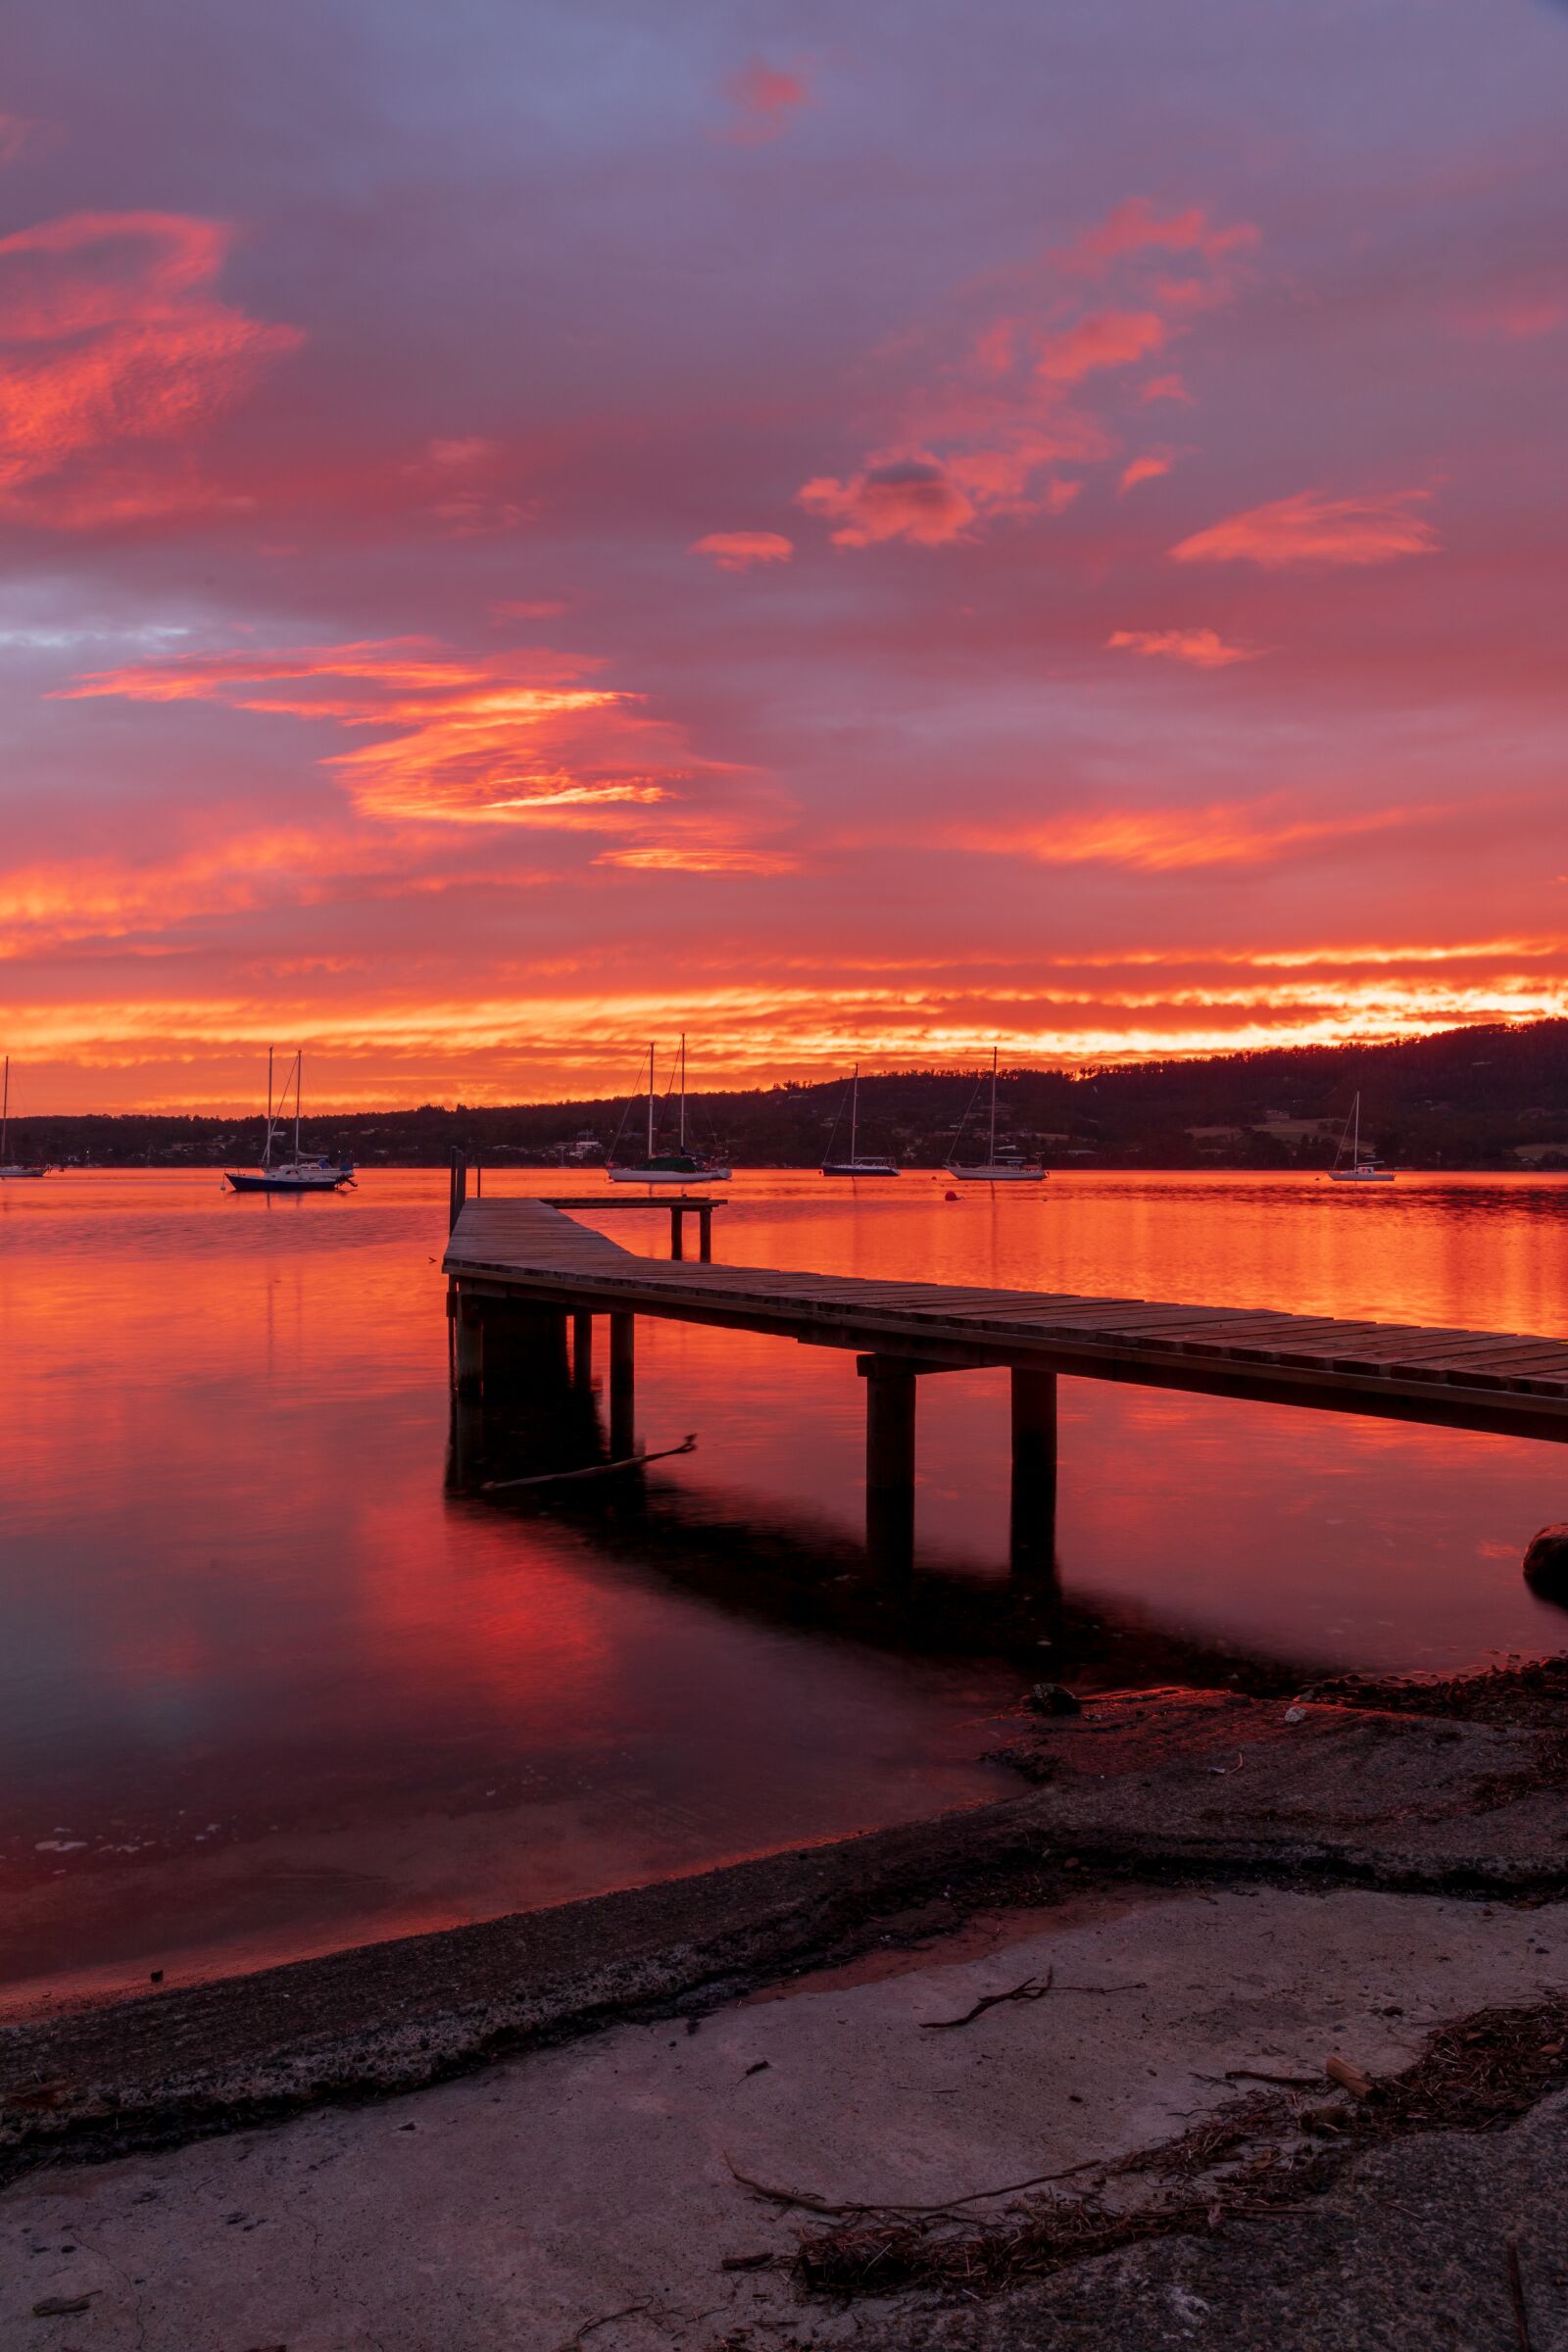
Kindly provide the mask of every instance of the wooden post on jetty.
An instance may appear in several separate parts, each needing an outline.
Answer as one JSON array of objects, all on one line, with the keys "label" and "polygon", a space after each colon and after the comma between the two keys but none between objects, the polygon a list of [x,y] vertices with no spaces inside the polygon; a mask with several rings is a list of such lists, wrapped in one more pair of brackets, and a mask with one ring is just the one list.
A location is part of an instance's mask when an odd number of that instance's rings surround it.
[{"label": "wooden post on jetty", "polygon": [[565,1313],[562,1310],[503,1299],[487,1299],[482,1307],[483,1381],[487,1391],[502,1386],[563,1386],[566,1375]]},{"label": "wooden post on jetty", "polygon": [[612,1311],[610,1317],[610,1458],[618,1461],[630,1458],[635,1446],[635,1315]]},{"label": "wooden post on jetty", "polygon": [[1057,1467],[1057,1385],[1055,1373],[1016,1366],[1010,1370],[1011,1468],[1010,1514],[1010,1563],[1014,1576],[1048,1575],[1054,1567]]},{"label": "wooden post on jetty", "polygon": [[670,1222],[670,1255],[672,1261],[682,1261],[684,1257],[684,1215],[682,1206],[672,1202]]},{"label": "wooden post on jetty", "polygon": [[449,1180],[449,1232],[454,1229],[466,1200],[466,1185],[467,1171],[466,1155],[458,1149],[452,1151]]},{"label": "wooden post on jetty", "polygon": [[594,1319],[591,1311],[578,1309],[572,1315],[572,1378],[574,1389],[585,1395],[591,1393]]},{"label": "wooden post on jetty", "polygon": [[457,1390],[460,1397],[470,1398],[477,1396],[482,1385],[484,1363],[483,1331],[476,1301],[458,1293],[454,1299],[455,1319]]},{"label": "wooden post on jetty", "polygon": [[873,1570],[880,1575],[906,1576],[913,1558],[916,1380],[912,1368],[901,1359],[874,1354],[860,1357],[858,1365],[866,1386],[866,1461],[865,1484],[866,1547]]},{"label": "wooden post on jetty", "polygon": [[712,1206],[704,1206],[698,1210],[700,1242],[700,1262],[711,1263]]}]

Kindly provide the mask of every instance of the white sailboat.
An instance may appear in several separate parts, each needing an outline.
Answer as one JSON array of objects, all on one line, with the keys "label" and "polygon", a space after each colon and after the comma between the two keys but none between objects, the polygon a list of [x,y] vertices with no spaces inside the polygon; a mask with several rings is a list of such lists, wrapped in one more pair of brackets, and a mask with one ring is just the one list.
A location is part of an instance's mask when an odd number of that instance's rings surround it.
[{"label": "white sailboat", "polygon": [[612,1183],[683,1184],[695,1181],[726,1182],[731,1178],[731,1168],[692,1152],[687,1148],[686,1072],[686,1036],[681,1033],[678,1063],[678,1143],[676,1152],[661,1153],[657,1151],[656,1045],[650,1042],[647,1057],[648,1074],[646,1151],[642,1164],[621,1165],[612,1162],[606,1170]]},{"label": "white sailboat", "polygon": [[[267,1131],[262,1168],[252,1171],[226,1171],[226,1182],[236,1193],[272,1193],[298,1195],[331,1193],[355,1183],[353,1164],[345,1159],[335,1164],[324,1155],[310,1157],[303,1155],[300,1137],[303,1054],[298,1050],[274,1107],[274,1049],[269,1048]],[[293,1156],[274,1163],[272,1155],[276,1129],[286,1116],[286,1106],[291,1085],[294,1096]]]},{"label": "white sailboat", "polygon": [[40,1179],[48,1172],[44,1163],[26,1163],[10,1161],[7,1156],[8,1139],[10,1063],[8,1054],[4,1059],[3,1089],[0,1089],[0,1181]]},{"label": "white sailboat", "polygon": [[1393,1183],[1396,1173],[1382,1165],[1373,1152],[1363,1153],[1359,1142],[1359,1116],[1361,1097],[1358,1091],[1354,1098],[1351,1113],[1342,1134],[1334,1165],[1330,1172],[1332,1181],[1344,1183]]},{"label": "white sailboat", "polygon": [[955,1144],[955,1155],[946,1165],[946,1173],[959,1180],[989,1183],[1020,1182],[1037,1183],[1045,1180],[1049,1173],[1042,1163],[1027,1161],[1015,1147],[1004,1145],[1000,1150],[997,1143],[999,1050],[994,1046],[991,1081],[989,1141],[987,1160],[983,1163],[968,1165],[959,1163],[956,1158],[957,1139]]},{"label": "white sailboat", "polygon": [[[897,1177],[901,1171],[890,1157],[874,1155],[861,1156],[858,1150],[858,1067],[857,1063],[852,1077],[851,1098],[850,1149],[848,1158],[836,1159],[832,1156],[832,1136],[830,1136],[828,1153],[819,1172],[825,1176],[874,1177]],[[833,1131],[836,1136],[838,1122],[836,1118]]]}]

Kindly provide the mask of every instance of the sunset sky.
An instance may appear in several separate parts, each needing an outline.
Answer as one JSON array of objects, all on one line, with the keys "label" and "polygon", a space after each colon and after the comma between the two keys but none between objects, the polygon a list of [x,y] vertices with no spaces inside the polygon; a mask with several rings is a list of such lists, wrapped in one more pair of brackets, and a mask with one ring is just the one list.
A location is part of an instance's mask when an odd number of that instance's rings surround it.
[{"label": "sunset sky", "polygon": [[615,1092],[651,1038],[691,1031],[694,1084],[1004,1056],[1043,1062],[1404,1032],[1568,1009],[1564,608],[1568,491],[1568,7],[1543,0],[865,0],[860,7],[613,0],[59,0],[13,15],[0,67],[0,1029],[24,1109],[256,1107],[269,1042],[306,1048],[308,1108]]}]

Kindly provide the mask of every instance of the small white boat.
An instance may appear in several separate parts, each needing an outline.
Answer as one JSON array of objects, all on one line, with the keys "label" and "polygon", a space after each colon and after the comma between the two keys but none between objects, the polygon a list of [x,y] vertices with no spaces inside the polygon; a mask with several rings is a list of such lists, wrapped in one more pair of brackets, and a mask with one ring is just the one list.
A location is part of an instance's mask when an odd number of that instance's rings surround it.
[{"label": "small white boat", "polygon": [[820,1169],[823,1176],[873,1177],[896,1177],[901,1173],[896,1163],[887,1156],[859,1154],[858,1149],[858,1064],[852,1076],[850,1151],[847,1158],[835,1159],[832,1155],[832,1146],[838,1127],[837,1117],[829,1141],[828,1153]]},{"label": "small white boat", "polygon": [[997,1144],[998,1089],[998,1049],[994,1047],[991,1082],[989,1145],[986,1161],[973,1164],[960,1164],[956,1157],[956,1138],[954,1157],[946,1163],[945,1173],[958,1180],[992,1184],[1006,1183],[1041,1183],[1050,1173],[1041,1163],[1029,1161],[1012,1146]]},{"label": "small white boat", "polygon": [[[269,1063],[267,1130],[262,1167],[253,1171],[226,1171],[226,1182],[234,1192],[296,1195],[333,1193],[356,1184],[351,1161],[334,1162],[324,1155],[304,1156],[300,1141],[301,1110],[302,1052],[297,1052],[288,1077],[273,1108],[274,1052],[270,1047]],[[295,1098],[293,1156],[273,1163],[272,1153],[276,1127],[283,1118],[291,1084]]]},{"label": "small white boat", "polygon": [[1350,1116],[1342,1135],[1334,1165],[1330,1172],[1331,1181],[1355,1184],[1392,1183],[1395,1179],[1395,1172],[1381,1164],[1375,1154],[1362,1152],[1359,1142],[1359,1115],[1361,1096],[1356,1092]]},{"label": "small white boat", "polygon": [[662,1153],[657,1151],[655,1074],[656,1047],[651,1041],[647,1054],[648,1075],[646,1154],[641,1164],[617,1165],[612,1157],[606,1171],[612,1183],[651,1185],[683,1185],[695,1182],[725,1182],[731,1178],[731,1168],[688,1152],[686,1140],[686,1037],[682,1033],[679,1051],[679,1116],[677,1151]]},{"label": "small white boat", "polygon": [[11,1181],[40,1179],[48,1173],[47,1164],[10,1161],[7,1157],[7,1133],[9,1122],[9,1083],[10,1063],[8,1054],[4,1059],[3,1091],[0,1091],[0,1181]]}]

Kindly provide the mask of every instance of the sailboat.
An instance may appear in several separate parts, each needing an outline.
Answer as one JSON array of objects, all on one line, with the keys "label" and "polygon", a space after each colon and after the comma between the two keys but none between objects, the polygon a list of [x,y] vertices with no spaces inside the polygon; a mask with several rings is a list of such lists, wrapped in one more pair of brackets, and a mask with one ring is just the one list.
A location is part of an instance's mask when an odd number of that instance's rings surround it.
[{"label": "sailboat", "polygon": [[954,1157],[947,1162],[945,1172],[958,1180],[990,1183],[1014,1182],[1041,1182],[1049,1173],[1042,1164],[1026,1160],[1014,1146],[1004,1145],[999,1150],[997,1142],[999,1050],[994,1046],[991,1079],[988,1156],[983,1164],[961,1165],[956,1158],[957,1141],[956,1137]]},{"label": "sailboat", "polygon": [[1392,1183],[1395,1179],[1394,1171],[1383,1166],[1372,1152],[1363,1153],[1359,1142],[1359,1117],[1361,1097],[1358,1091],[1354,1098],[1351,1114],[1347,1121],[1330,1174],[1332,1181],[1361,1183]]},{"label": "sailboat", "polygon": [[612,1160],[606,1171],[612,1183],[680,1184],[695,1181],[729,1181],[732,1169],[691,1152],[687,1148],[686,1080],[686,1037],[682,1032],[679,1049],[678,1067],[679,1126],[676,1152],[661,1153],[657,1151],[656,1073],[656,1046],[651,1041],[647,1056],[648,1076],[646,1152],[640,1165],[616,1165]]},{"label": "sailboat", "polygon": [[[226,1171],[226,1182],[237,1193],[274,1193],[295,1195],[332,1193],[355,1182],[352,1163],[346,1160],[334,1163],[324,1156],[303,1157],[300,1139],[303,1054],[298,1050],[274,1107],[274,1049],[269,1049],[267,1132],[262,1168],[245,1172]],[[278,1125],[284,1120],[290,1086],[295,1094],[293,1156],[273,1162],[273,1147]]]},{"label": "sailboat", "polygon": [[850,1152],[847,1158],[835,1159],[832,1155],[832,1144],[839,1122],[836,1117],[826,1158],[820,1171],[824,1176],[876,1177],[898,1177],[900,1170],[890,1157],[869,1155],[861,1157],[858,1151],[858,1067],[857,1063],[852,1077]]},{"label": "sailboat", "polygon": [[39,1179],[48,1172],[45,1163],[11,1162],[7,1158],[7,1132],[9,1124],[9,1086],[10,1062],[8,1054],[4,1060],[3,1089],[0,1089],[0,1180]]}]

